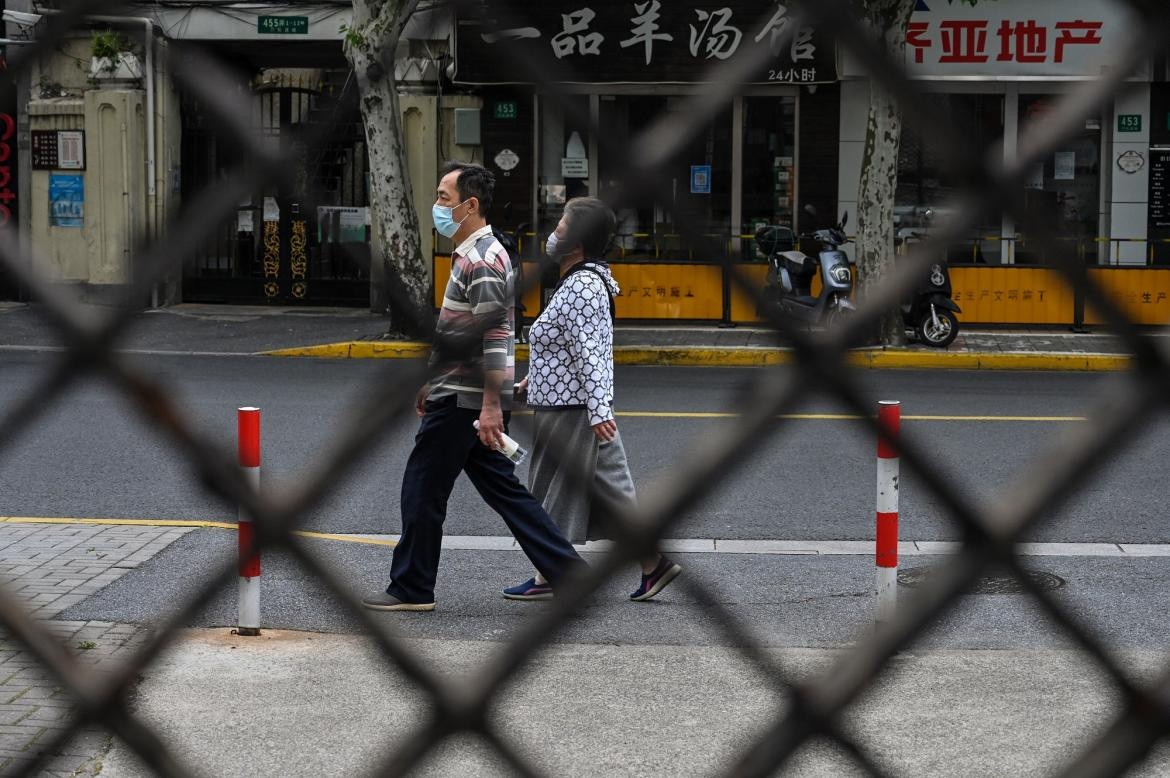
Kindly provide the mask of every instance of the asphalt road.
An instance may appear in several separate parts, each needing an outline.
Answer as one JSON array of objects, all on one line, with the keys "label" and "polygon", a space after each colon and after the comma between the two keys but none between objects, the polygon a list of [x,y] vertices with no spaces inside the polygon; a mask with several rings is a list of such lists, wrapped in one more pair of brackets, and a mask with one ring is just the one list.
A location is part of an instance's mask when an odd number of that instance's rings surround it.
[{"label": "asphalt road", "polygon": [[[104,383],[88,379],[46,406],[42,418],[19,438],[0,446],[0,515],[235,520],[235,507],[223,504],[201,486],[179,452]],[[672,537],[771,539],[864,539],[873,536],[874,441],[859,421],[802,420],[784,423],[749,454],[743,466],[723,475],[709,498],[678,518]],[[139,356],[132,358],[170,387],[179,406],[208,438],[221,441],[229,458],[234,444],[234,408],[247,403],[263,408],[263,470],[266,489],[302,482],[339,431],[354,421],[358,400],[409,365],[391,361]],[[872,399],[900,399],[907,415],[1064,417],[1088,414],[1110,394],[1109,375],[974,372],[859,371]],[[1141,435],[1101,461],[1101,472],[1068,492],[1066,504],[1034,534],[1034,540],[1166,543],[1164,463],[1170,455],[1170,431],[1164,418],[1152,418]],[[1041,469],[1085,423],[1065,421],[936,420],[905,422],[906,438],[923,444],[933,462],[960,493],[977,499],[996,497]],[[390,431],[306,518],[305,527],[336,532],[398,532],[398,491],[415,421]],[[619,412],[698,413],[736,411],[740,385],[753,370],[643,367],[617,370]],[[678,462],[694,455],[728,419],[667,416],[618,417],[639,487],[660,489]],[[958,540],[959,532],[938,501],[914,474],[906,471],[901,494],[903,540]],[[52,354],[0,352],[0,414],[33,389],[58,356]],[[447,532],[462,535],[500,535],[506,530],[462,478],[451,500]],[[830,400],[813,397],[798,410],[804,413],[839,413],[844,410]],[[514,432],[524,441],[526,419],[517,417]]]},{"label": "asphalt road", "polygon": [[[602,588],[552,640],[500,705],[509,736],[538,744],[529,755],[553,774],[679,774],[728,763],[775,714],[777,702],[685,582],[706,588],[766,647],[802,676],[825,670],[873,626],[873,565],[870,557],[682,553],[685,576],[649,604],[628,603],[637,573],[631,568]],[[351,608],[285,553],[267,552],[262,576],[264,642],[237,641],[224,628],[235,624],[235,586],[230,584],[187,624],[215,629],[188,635],[143,674],[135,705],[192,763],[223,773],[250,759],[268,774],[307,775],[369,761],[370,745],[408,732],[421,706],[409,684],[372,659]],[[850,712],[849,725],[895,774],[1040,775],[1081,750],[1115,712],[1119,693],[1090,658],[1025,594],[980,592],[964,595],[907,648]],[[235,509],[207,495],[171,444],[142,422],[115,392],[88,381],[45,409],[45,415],[18,439],[0,443],[0,516],[138,517],[235,520]],[[960,492],[984,504],[1015,484],[1030,482],[1086,423],[1066,420],[1009,420],[1004,417],[1078,417],[1114,397],[1108,375],[872,371],[858,373],[871,399],[900,399],[906,414],[947,418],[906,422],[905,429]],[[816,540],[873,538],[874,442],[858,421],[811,419],[783,423],[701,504],[679,518],[672,537]],[[352,423],[357,401],[409,365],[387,362],[141,356],[133,358],[167,385],[194,425],[232,456],[236,405],[257,404],[264,410],[264,488],[300,483],[340,429]],[[446,673],[479,667],[545,605],[505,601],[498,591],[531,575],[519,551],[444,551],[433,614],[377,614]],[[1025,564],[1058,584],[1051,598],[1143,678],[1155,676],[1170,638],[1170,621],[1160,619],[1170,578],[1170,557],[1065,556],[1028,557]],[[631,368],[618,370],[619,406],[619,419],[640,487],[653,489],[704,446],[727,419],[678,415],[735,411],[748,370]],[[1081,482],[1034,538],[1047,541],[1169,542],[1162,515],[1168,426],[1159,417],[1122,451],[1098,458],[1103,470]],[[237,554],[231,530],[197,529],[58,618],[159,625]],[[307,519],[307,527],[334,532],[397,532],[397,493],[414,423],[390,432]],[[387,547],[313,538],[303,541],[356,596],[385,586],[391,557]],[[954,540],[960,534],[913,474],[906,473],[901,489],[903,540]],[[0,352],[0,419],[52,366],[54,355]],[[462,482],[450,502],[450,534],[501,535],[504,527]],[[491,774],[472,764],[484,754],[443,755],[433,774]],[[946,557],[903,557],[902,574],[912,583],[924,569],[948,564]],[[107,758],[112,776],[144,775],[118,744]],[[834,777],[852,773],[824,757],[795,774]],[[801,413],[840,413],[834,402],[809,398]],[[1162,751],[1142,774],[1165,774],[1168,756]],[[924,590],[900,586],[903,603]]]}]

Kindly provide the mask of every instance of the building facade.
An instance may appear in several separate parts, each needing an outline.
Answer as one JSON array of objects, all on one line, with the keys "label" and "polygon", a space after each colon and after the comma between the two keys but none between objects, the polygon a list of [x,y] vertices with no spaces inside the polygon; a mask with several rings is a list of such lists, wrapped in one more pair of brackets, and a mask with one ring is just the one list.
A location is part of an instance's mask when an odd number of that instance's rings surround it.
[{"label": "building facade", "polygon": [[[766,223],[807,230],[856,207],[870,91],[866,74],[826,30],[797,27],[783,2],[734,0],[700,6],[552,1],[524,6],[517,20],[499,3],[431,7],[414,16],[395,56],[404,137],[419,223],[428,226],[433,182],[444,158],[481,161],[498,175],[494,225],[517,234],[526,269],[538,273],[542,239],[555,225],[565,200],[585,193],[613,202],[620,221],[610,259],[625,290],[617,314],[629,320],[755,321],[757,311],[729,279],[732,266],[761,281],[766,269],[752,237]],[[122,17],[100,17],[32,72],[18,101],[19,195],[4,204],[56,278],[96,298],[128,281],[148,239],[161,236],[173,218],[200,206],[199,195],[251,163],[243,146],[219,130],[215,114],[171,70],[170,46],[195,42],[230,67],[252,142],[278,150],[295,167],[287,180],[248,193],[143,304],[196,301],[379,305],[380,263],[371,262],[368,166],[356,84],[341,48],[352,11],[348,2],[142,3]],[[975,5],[920,0],[907,40],[906,67],[934,104],[971,133],[972,153],[1010,162],[1026,133],[1057,106],[1063,94],[1120,62],[1137,26],[1122,4],[1092,0],[998,0]],[[1145,268],[1143,273],[1103,275],[1149,324],[1170,320],[1170,244],[1162,180],[1170,155],[1170,103],[1164,58],[1144,63],[1125,90],[1038,168],[1025,186],[1025,199],[1059,224],[1068,248],[1094,271]],[[1092,320],[1009,217],[993,217],[948,252],[968,321],[1062,324]],[[910,116],[902,143],[895,227],[902,236],[927,233],[959,187]],[[140,69],[124,76],[93,70],[94,35],[118,32]],[[434,256],[435,289],[442,289],[450,243],[423,229],[423,251]],[[733,95],[711,98],[728,81],[745,84]],[[531,316],[542,303],[538,289],[526,301]]]}]

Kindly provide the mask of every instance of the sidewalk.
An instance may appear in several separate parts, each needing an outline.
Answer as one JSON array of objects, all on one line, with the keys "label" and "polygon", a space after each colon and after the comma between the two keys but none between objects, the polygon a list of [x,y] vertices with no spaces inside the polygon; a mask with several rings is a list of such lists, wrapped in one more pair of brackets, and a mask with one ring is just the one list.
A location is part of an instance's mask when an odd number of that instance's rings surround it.
[{"label": "sidewalk", "polygon": [[[364,774],[423,726],[430,711],[424,695],[360,636],[267,632],[258,640],[233,639],[221,630],[191,630],[147,673],[138,693],[138,712],[172,744],[179,759],[215,775],[238,774],[243,764],[255,775],[306,776]],[[502,737],[545,774],[570,777],[611,776],[714,775],[730,770],[787,703],[770,693],[769,682],[735,650],[720,646],[556,644],[543,650],[499,697],[490,718]],[[938,651],[902,653],[845,718],[845,728],[890,775],[1026,776],[1051,774],[1087,747],[1119,710],[1120,697],[1092,661],[1074,651]],[[505,776],[513,774],[481,739],[460,737],[442,743],[412,776]],[[410,640],[408,645],[448,682],[475,676],[501,646],[490,642]],[[801,749],[782,775],[812,778],[863,776],[840,752],[815,739]],[[844,655],[840,649],[769,649],[792,678],[809,679],[825,672]],[[150,774],[127,747],[117,741],[105,762],[102,778],[146,778]],[[1154,674],[1163,659],[1158,650],[1128,653],[1125,666],[1143,676]],[[1164,776],[1170,764],[1163,746],[1132,776]]]},{"label": "sidewalk", "polygon": [[[362,309],[208,305],[187,304],[134,314],[134,325],[119,346],[126,351],[160,354],[266,355],[328,358],[421,358],[429,352],[426,344],[386,339],[388,320]],[[853,353],[853,363],[865,367],[918,368],[1070,370],[1121,370],[1129,365],[1125,347],[1116,337],[1102,333],[1077,334],[1066,331],[964,330],[948,350],[932,349],[913,343],[902,349],[861,348]],[[619,325],[615,334],[615,361],[624,365],[754,366],[781,364],[791,360],[791,351],[778,346],[773,333],[762,327]],[[0,350],[43,350],[61,347],[61,342],[36,306],[6,304],[0,308]],[[526,358],[526,347],[519,346],[517,357]]]},{"label": "sidewalk", "polygon": [[[265,630],[261,638],[239,638],[224,628],[186,630],[156,662],[143,669],[133,695],[133,712],[162,737],[182,763],[209,775],[311,776],[360,774],[413,734],[430,713],[425,695],[375,651],[365,634]],[[645,618],[671,620],[670,636],[646,642],[605,639],[606,612],[592,609],[586,634],[577,636],[571,626],[530,660],[522,674],[502,691],[490,716],[500,734],[550,776],[640,776],[709,774],[730,769],[787,703],[726,641],[695,642],[678,630],[704,615],[677,595],[645,608]],[[1050,774],[1085,748],[1119,710],[1120,694],[1092,660],[1063,644],[1031,647],[949,648],[925,639],[897,657],[843,718],[844,727],[889,774],[989,776]],[[161,566],[174,575],[174,553],[196,530],[170,527],[0,524],[0,557],[6,588],[16,590],[40,618],[53,618],[65,606],[101,589],[106,600],[117,590],[130,601],[144,597],[144,571]],[[498,597],[475,594],[507,614],[485,618],[452,601],[439,613],[380,615],[447,682],[477,675],[536,603],[516,608]],[[68,717],[71,701],[8,639],[1,641],[0,774],[7,774],[57,733]],[[54,762],[48,774],[133,778],[151,775],[125,745],[99,728],[86,728]],[[48,621],[46,625],[100,671],[126,658],[144,634],[139,626],[101,621]],[[425,776],[510,774],[481,741],[461,736],[442,744],[416,771]],[[809,680],[831,669],[851,646],[848,640],[825,647],[801,647],[780,642],[764,623],[753,622],[753,630],[790,678]],[[860,775],[837,751],[815,741],[802,749],[783,774],[820,778]],[[1153,679],[1165,661],[1157,640],[1114,651],[1136,678]],[[297,590],[279,577],[279,558],[266,561],[270,596],[315,600],[312,588]],[[1165,775],[1170,768],[1170,748],[1162,746],[1133,775]],[[428,630],[459,622],[474,622],[472,638],[427,636]],[[773,591],[777,608],[825,607],[823,598],[807,606],[789,601],[799,593],[782,587]],[[829,583],[828,600],[866,609],[859,599]],[[474,569],[500,571],[500,559],[485,566],[482,551]],[[370,571],[368,563],[335,565],[335,570]],[[462,579],[475,593],[486,592],[485,582]],[[970,603],[968,607],[1001,609],[1010,603]],[[689,563],[697,576],[702,566],[694,555]],[[981,609],[971,619],[982,630]],[[508,562],[524,565],[514,552]]]},{"label": "sidewalk", "polygon": [[[137,626],[100,621],[49,621],[67,608],[82,601],[146,561],[190,530],[185,528],[94,526],[65,526],[14,524],[0,526],[0,580],[5,592],[18,598],[28,611],[82,660],[100,673],[126,659],[143,635]],[[57,735],[68,723],[74,701],[23,647],[0,628],[0,774],[10,774]],[[81,729],[67,748],[50,761],[47,775],[97,775],[112,740],[104,729],[91,726]]]}]

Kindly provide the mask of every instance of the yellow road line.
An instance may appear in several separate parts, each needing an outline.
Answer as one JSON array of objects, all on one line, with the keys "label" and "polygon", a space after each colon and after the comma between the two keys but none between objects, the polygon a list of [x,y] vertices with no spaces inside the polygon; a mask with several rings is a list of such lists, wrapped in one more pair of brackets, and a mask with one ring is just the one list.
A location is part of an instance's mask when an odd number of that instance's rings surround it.
[{"label": "yellow road line", "polygon": [[[227,529],[235,531],[238,527],[235,523],[200,520],[129,519],[121,518],[40,517],[26,517],[0,516],[0,523],[21,524],[95,525],[120,526],[175,527]],[[295,530],[292,534],[305,538],[332,540],[354,543],[394,547],[397,541],[300,530]]]},{"label": "yellow road line", "polygon": [[[982,415],[902,415],[902,421],[986,422],[1086,422],[1088,417],[1076,416],[1004,416]],[[615,414],[620,417],[701,419],[736,418],[743,414],[728,412],[668,412],[622,411]],[[854,421],[863,419],[861,415],[841,414],[787,414],[776,417],[785,420],[812,421]]]}]

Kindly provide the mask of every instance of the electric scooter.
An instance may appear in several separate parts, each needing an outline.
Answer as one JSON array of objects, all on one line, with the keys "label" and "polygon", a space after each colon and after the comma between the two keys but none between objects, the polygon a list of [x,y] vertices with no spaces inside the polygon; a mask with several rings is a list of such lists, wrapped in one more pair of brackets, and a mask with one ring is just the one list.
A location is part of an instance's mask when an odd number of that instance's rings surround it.
[{"label": "electric scooter", "polygon": [[[818,242],[820,248],[816,260],[798,250],[783,250],[782,241],[777,239],[776,227],[763,226],[756,232],[757,243],[769,248],[769,288],[773,301],[780,313],[808,326],[832,327],[838,319],[856,310],[850,296],[853,286],[853,272],[847,256],[840,248],[847,240],[844,229],[849,219],[846,211],[840,223],[833,227],[801,235],[799,239]],[[818,296],[811,296],[811,284],[819,266],[822,287]],[[809,205],[804,209],[813,216],[816,212]]]}]

